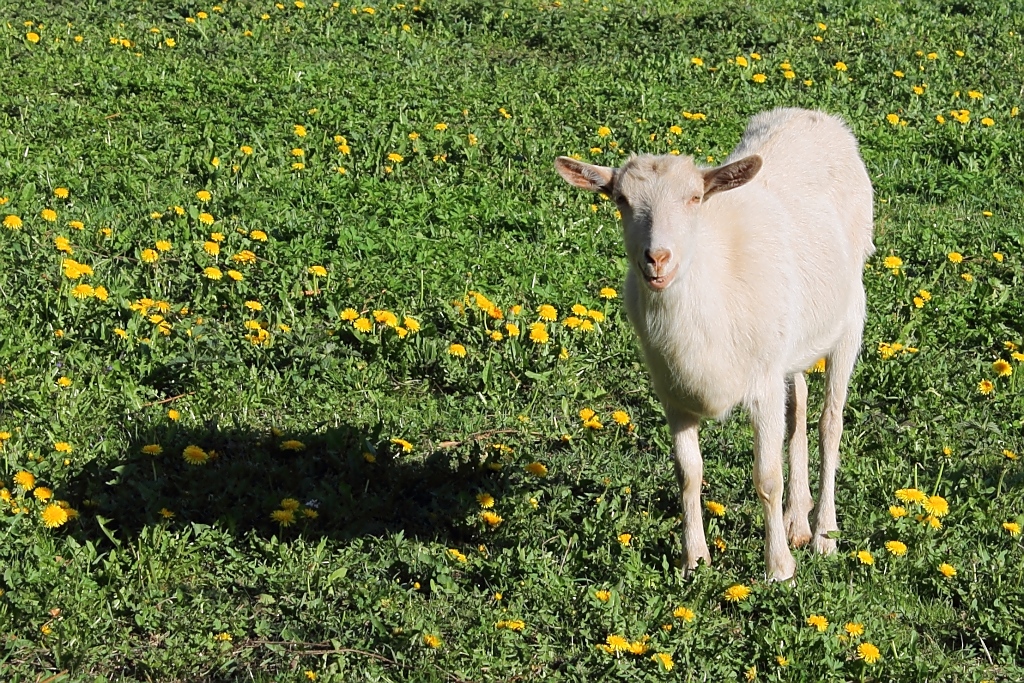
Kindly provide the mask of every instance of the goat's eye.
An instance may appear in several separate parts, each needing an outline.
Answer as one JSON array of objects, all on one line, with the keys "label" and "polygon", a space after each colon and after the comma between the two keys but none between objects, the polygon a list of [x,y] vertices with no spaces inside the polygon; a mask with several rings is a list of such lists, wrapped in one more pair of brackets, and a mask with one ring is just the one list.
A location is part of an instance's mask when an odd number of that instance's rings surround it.
[{"label": "goat's eye", "polygon": [[692,205],[695,205],[700,203],[702,199],[702,195],[695,195],[691,196],[688,203]]}]

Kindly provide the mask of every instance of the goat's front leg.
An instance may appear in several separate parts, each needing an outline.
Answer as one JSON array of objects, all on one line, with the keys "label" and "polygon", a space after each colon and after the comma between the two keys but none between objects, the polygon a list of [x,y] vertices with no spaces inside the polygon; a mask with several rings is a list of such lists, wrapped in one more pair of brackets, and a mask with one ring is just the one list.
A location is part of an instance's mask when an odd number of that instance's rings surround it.
[{"label": "goat's front leg", "polygon": [[794,576],[796,564],[788,546],[782,506],[783,494],[782,449],[786,428],[786,386],[781,376],[778,381],[770,380],[761,389],[760,394],[751,402],[750,409],[754,432],[754,485],[764,509],[766,529],[765,561],[768,579],[777,581],[788,580]]},{"label": "goat's front leg", "polygon": [[702,519],[700,496],[703,477],[703,465],[698,440],[699,417],[667,410],[670,428],[672,432],[675,450],[675,471],[679,486],[684,528],[684,561],[687,574],[697,567],[699,560],[703,559],[706,564],[710,564],[711,560],[706,541]]}]

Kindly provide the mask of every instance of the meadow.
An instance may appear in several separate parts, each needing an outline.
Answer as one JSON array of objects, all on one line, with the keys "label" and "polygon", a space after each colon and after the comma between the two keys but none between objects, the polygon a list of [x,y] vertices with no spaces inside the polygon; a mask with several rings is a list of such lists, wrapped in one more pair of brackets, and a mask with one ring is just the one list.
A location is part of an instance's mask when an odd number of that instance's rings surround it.
[{"label": "meadow", "polygon": [[[1008,0],[714,3],[655,0],[470,1],[353,5],[322,0],[59,4],[0,0],[0,679],[7,681],[1024,681],[1024,406],[1018,382],[1024,369],[1023,6]],[[728,155],[750,115],[777,105],[819,108],[845,117],[860,141],[876,194],[876,253],[864,271],[869,313],[847,409],[838,484],[839,553],[825,558],[800,549],[795,585],[764,582],[763,516],[751,482],[752,436],[744,413],[704,427],[706,525],[714,562],[684,581],[677,566],[681,529],[668,432],[620,302],[625,263],[614,203],[568,188],[552,169],[558,154],[615,166],[632,153],[689,154],[710,165]],[[809,367],[812,491],[823,375]]]}]

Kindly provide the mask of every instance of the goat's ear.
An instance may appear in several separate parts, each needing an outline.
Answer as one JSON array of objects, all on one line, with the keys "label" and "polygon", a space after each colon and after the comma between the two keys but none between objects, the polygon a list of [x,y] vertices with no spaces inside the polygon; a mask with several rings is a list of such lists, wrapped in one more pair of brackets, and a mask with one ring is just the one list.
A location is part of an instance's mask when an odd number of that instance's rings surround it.
[{"label": "goat's ear", "polygon": [[572,185],[588,191],[610,193],[614,177],[614,169],[585,163],[569,157],[562,156],[555,159],[555,167],[562,178]]},{"label": "goat's ear", "polygon": [[704,199],[715,193],[740,187],[748,182],[758,173],[762,166],[762,158],[757,155],[752,155],[718,168],[708,170],[704,172]]}]

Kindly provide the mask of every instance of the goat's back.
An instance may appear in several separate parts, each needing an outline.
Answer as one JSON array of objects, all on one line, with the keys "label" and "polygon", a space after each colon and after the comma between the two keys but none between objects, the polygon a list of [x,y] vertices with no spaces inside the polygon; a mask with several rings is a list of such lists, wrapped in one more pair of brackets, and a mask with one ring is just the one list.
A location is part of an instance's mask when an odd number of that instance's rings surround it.
[{"label": "goat's back", "polygon": [[780,108],[758,114],[750,120],[741,140],[727,160],[734,161],[755,153],[762,157],[763,167],[754,180],[772,192],[796,217],[803,213],[807,198],[829,197],[840,219],[851,247],[865,260],[873,253],[873,193],[868,173],[860,156],[857,141],[844,121],[837,117],[818,111],[793,108]]}]

